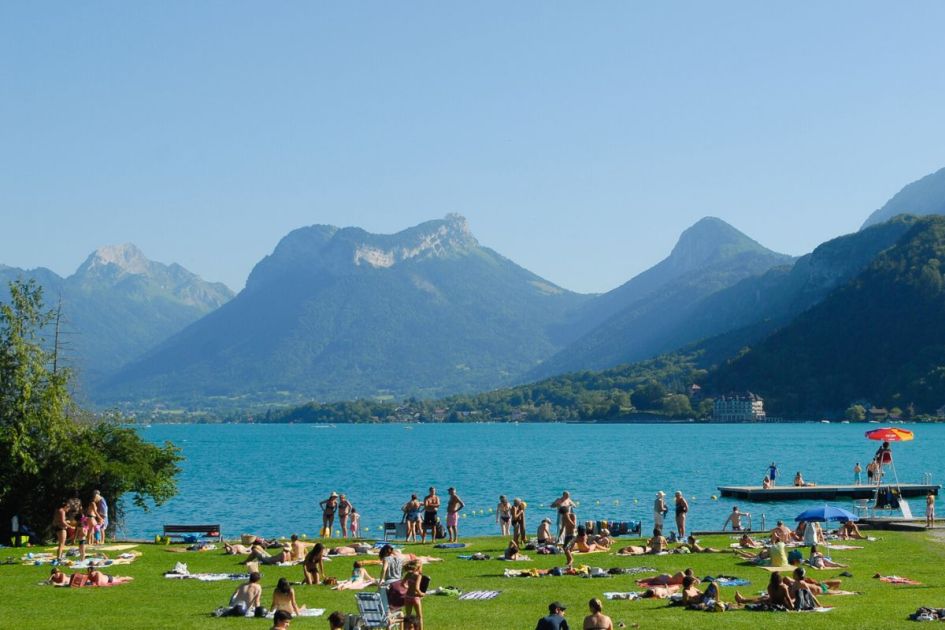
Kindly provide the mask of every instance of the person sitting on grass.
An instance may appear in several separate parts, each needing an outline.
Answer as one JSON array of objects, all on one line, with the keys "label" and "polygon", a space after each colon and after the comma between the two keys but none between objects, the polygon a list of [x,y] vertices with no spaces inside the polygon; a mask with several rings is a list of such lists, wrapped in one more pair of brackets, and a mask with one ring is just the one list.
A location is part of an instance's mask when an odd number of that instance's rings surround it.
[{"label": "person sitting on grass", "polygon": [[588,602],[590,614],[585,617],[583,623],[583,630],[614,630],[614,626],[611,618],[602,612],[602,603],[600,599],[594,598]]},{"label": "person sitting on grass", "polygon": [[273,624],[270,630],[284,630],[289,628],[293,616],[284,610],[278,610],[274,613]]},{"label": "person sitting on grass", "polygon": [[810,555],[808,562],[811,566],[818,569],[833,568],[846,568],[848,565],[837,563],[826,557],[823,553],[819,551],[816,544],[811,546]]},{"label": "person sitting on grass", "polygon": [[720,598],[720,594],[716,583],[710,582],[703,593],[696,586],[698,580],[690,575],[685,577],[682,583],[682,599],[679,601],[689,609],[698,610],[705,610],[708,605],[719,602]]},{"label": "person sitting on grass", "polygon": [[[790,594],[794,601],[794,610],[811,610],[822,607],[820,603],[812,591],[810,582],[806,577],[804,568],[798,566],[793,573],[793,579],[785,578],[782,580],[788,585]],[[815,586],[820,590],[820,585],[815,582]]]},{"label": "person sitting on grass", "polygon": [[328,616],[329,630],[344,630],[347,620],[347,615],[340,611],[334,611]]},{"label": "person sitting on grass", "polygon": [[775,528],[770,533],[772,543],[781,542],[786,544],[794,541],[794,534],[792,530],[785,525],[783,521],[778,520]]},{"label": "person sitting on grass", "polygon": [[[763,546],[761,543],[754,540],[751,537],[748,533],[743,533],[738,542],[739,547],[744,548],[759,548]],[[771,538],[774,540],[774,537]]]},{"label": "person sitting on grass", "polygon": [[556,601],[548,605],[549,614],[538,621],[535,630],[569,630],[568,624],[564,616],[566,611],[566,605]]},{"label": "person sitting on grass", "polygon": [[655,555],[667,551],[668,543],[665,537],[663,537],[661,528],[657,526],[653,528],[653,536],[642,546],[629,545],[622,548],[617,551],[618,554],[627,555],[638,555],[651,554]]},{"label": "person sitting on grass", "polygon": [[283,611],[291,615],[297,615],[301,612],[297,603],[295,593],[288,580],[283,576],[278,581],[273,593],[270,609],[274,611]]},{"label": "person sitting on grass", "polygon": [[551,519],[545,517],[541,522],[537,531],[536,538],[539,545],[553,544],[555,540],[550,531]]},{"label": "person sitting on grass", "polygon": [[735,601],[739,604],[749,604],[760,605],[766,610],[794,610],[794,602],[787,586],[778,572],[772,572],[765,594],[759,597],[753,598],[749,598],[742,596],[737,590],[735,593]]},{"label": "person sitting on grass", "polygon": [[261,576],[259,572],[250,573],[248,581],[237,588],[231,596],[228,607],[222,607],[217,609],[214,614],[218,617],[229,616],[244,616],[252,609],[259,607],[261,599],[262,591],[260,582]]},{"label": "person sitting on grass", "polygon": [[601,547],[595,543],[589,542],[585,526],[577,526],[577,535],[565,545],[564,550],[568,568],[572,566],[574,553],[590,553],[606,549],[606,547]]},{"label": "person sitting on grass", "polygon": [[512,561],[519,560],[521,556],[519,547],[514,540],[510,540],[508,545],[504,551],[503,558],[508,561]]},{"label": "person sitting on grass", "polygon": [[602,549],[609,549],[615,540],[612,538],[608,529],[602,528],[599,534],[588,539]]},{"label": "person sitting on grass", "polygon": [[848,520],[839,527],[837,533],[840,539],[844,540],[855,539],[864,539],[868,538],[861,533],[856,523],[851,520]]}]

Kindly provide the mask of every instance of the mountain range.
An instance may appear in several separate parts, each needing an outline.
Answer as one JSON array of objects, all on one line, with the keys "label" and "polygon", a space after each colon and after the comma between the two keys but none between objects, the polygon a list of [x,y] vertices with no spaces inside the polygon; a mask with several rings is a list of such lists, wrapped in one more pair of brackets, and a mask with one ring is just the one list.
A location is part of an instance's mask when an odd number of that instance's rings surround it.
[{"label": "mountain range", "polygon": [[175,394],[183,400],[229,397],[273,400],[303,398],[332,399],[393,395],[431,396],[494,387],[530,369],[561,346],[559,324],[567,314],[591,298],[562,289],[479,244],[460,215],[449,215],[446,219],[430,221],[392,235],[371,234],[360,229],[317,225],[292,231],[252,270],[245,289],[226,305],[178,333],[107,381],[107,393],[119,401]]},{"label": "mountain range", "polygon": [[0,289],[5,295],[7,283],[14,280],[34,280],[43,290],[47,307],[56,307],[61,303],[62,320],[60,340],[63,363],[75,369],[84,387],[89,387],[170,335],[224,304],[234,295],[224,284],[207,282],[177,264],[164,265],[150,260],[133,244],[101,247],[88,256],[72,275],[64,278],[45,268],[27,270],[0,265]]},{"label": "mountain range", "polygon": [[[922,297],[897,285],[934,287],[938,248],[916,244],[937,239],[938,221],[914,216],[945,212],[945,168],[905,187],[867,220],[859,232],[835,238],[798,259],[769,250],[720,219],[707,217],[685,230],[665,260],[601,296],[576,294],[541,278],[478,242],[462,216],[452,215],[391,234],[372,234],[358,228],[315,225],[291,231],[254,268],[243,290],[236,297],[223,285],[205,282],[182,267],[151,262],[133,245],[100,248],[66,279],[44,268],[26,271],[0,265],[0,280],[32,278],[46,289],[48,303],[62,300],[66,355],[76,367],[95,403],[141,408],[171,404],[203,408],[234,408],[314,400],[431,398],[487,390],[566,373],[613,368],[679,350],[699,364],[685,363],[693,374],[708,370],[707,387],[770,390],[772,403],[794,413],[832,404],[858,390],[855,379],[835,388],[837,396],[814,395],[802,387],[777,380],[769,362],[791,362],[791,347],[801,348],[805,339],[843,338],[829,327],[839,325],[842,301],[862,298],[853,286],[871,287],[876,294],[921,301]],[[932,363],[899,366],[916,379],[875,387],[889,396],[910,394],[926,405],[938,394],[920,395],[920,384],[934,378]],[[803,404],[789,396],[791,391],[806,391]],[[881,275],[879,269],[898,265],[900,273]],[[637,383],[650,368],[635,369]],[[912,330],[924,331],[924,321],[914,321]],[[911,311],[904,307],[902,321],[911,321]]]}]

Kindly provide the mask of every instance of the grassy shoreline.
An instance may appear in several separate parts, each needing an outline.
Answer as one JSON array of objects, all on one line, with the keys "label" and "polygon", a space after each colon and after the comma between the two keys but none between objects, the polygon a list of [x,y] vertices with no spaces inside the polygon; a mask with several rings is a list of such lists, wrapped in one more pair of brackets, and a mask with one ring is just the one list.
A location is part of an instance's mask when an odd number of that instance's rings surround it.
[{"label": "grassy shoreline", "polygon": [[[209,612],[225,603],[238,582],[209,582],[166,580],[162,573],[185,561],[192,571],[232,573],[244,570],[237,557],[222,555],[222,551],[171,553],[167,547],[145,544],[136,547],[143,554],[133,564],[111,567],[106,573],[134,576],[134,583],[108,588],[59,589],[37,585],[48,576],[49,566],[0,565],[0,626],[14,628],[109,627],[120,628],[209,628],[220,627],[269,628],[268,621],[249,619],[214,619]],[[860,543],[864,549],[831,552],[835,560],[849,564],[853,578],[843,579],[843,588],[862,593],[856,596],[825,596],[821,602],[834,608],[830,613],[767,613],[738,610],[717,614],[668,608],[665,601],[605,602],[605,612],[618,622],[641,627],[755,628],[760,624],[789,628],[888,628],[912,626],[906,617],[920,606],[945,607],[945,544],[937,532],[918,533],[876,532],[877,541]],[[407,545],[408,552],[441,557],[445,561],[425,566],[433,587],[452,585],[464,590],[501,590],[499,597],[488,601],[459,601],[453,598],[430,596],[424,599],[426,630],[461,630],[503,628],[532,629],[549,601],[557,599],[567,603],[572,626],[579,627],[589,599],[608,591],[642,590],[633,581],[641,576],[619,576],[591,579],[574,576],[527,578],[506,578],[501,575],[506,568],[548,568],[564,564],[563,555],[541,556],[531,553],[532,562],[470,561],[457,559],[458,555],[481,551],[497,557],[505,545],[500,537],[468,539],[469,547],[459,550],[433,549],[431,545]],[[769,572],[745,564],[731,553],[625,557],[604,553],[578,557],[577,562],[604,568],[646,566],[665,573],[692,567],[698,576],[725,574],[750,579],[750,586],[739,589],[744,595],[763,591]],[[299,605],[356,612],[353,594],[323,586],[296,586]],[[297,582],[301,577],[301,567],[270,567],[263,569],[264,605],[268,606],[274,584],[283,575]],[[350,574],[354,558],[340,558],[326,564],[327,574],[343,579]],[[875,573],[902,575],[924,583],[920,586],[896,586],[871,578]],[[327,621],[323,618],[295,620],[293,628],[327,628]],[[703,538],[703,544],[726,549],[732,540],[725,535]],[[0,557],[17,559],[28,550],[3,548]],[[834,577],[839,571],[810,571],[814,577]],[[722,588],[723,600],[733,601],[735,588]]]}]

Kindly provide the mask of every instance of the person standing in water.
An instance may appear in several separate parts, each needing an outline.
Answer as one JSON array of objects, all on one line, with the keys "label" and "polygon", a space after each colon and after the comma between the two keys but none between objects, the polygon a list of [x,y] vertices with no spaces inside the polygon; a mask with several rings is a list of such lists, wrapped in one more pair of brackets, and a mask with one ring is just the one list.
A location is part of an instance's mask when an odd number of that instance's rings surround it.
[{"label": "person standing in water", "polygon": [[453,543],[458,542],[458,530],[459,511],[465,507],[464,503],[456,493],[455,488],[449,486],[448,490],[449,498],[447,508],[447,516],[446,521],[448,537],[448,542]]}]

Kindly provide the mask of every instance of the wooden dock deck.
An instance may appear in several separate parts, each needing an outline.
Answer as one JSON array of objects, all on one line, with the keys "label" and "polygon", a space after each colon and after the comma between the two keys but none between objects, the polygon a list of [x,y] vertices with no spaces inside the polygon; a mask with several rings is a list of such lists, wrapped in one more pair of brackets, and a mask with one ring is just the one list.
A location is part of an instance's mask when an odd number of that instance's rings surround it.
[{"label": "wooden dock deck", "polygon": [[[784,501],[833,500],[838,498],[851,499],[872,499],[875,492],[875,486],[869,485],[821,485],[800,487],[790,486],[777,486],[767,489],[757,486],[718,486],[722,497],[728,497],[755,502]],[[899,484],[902,496],[906,498],[915,497],[925,497],[930,490],[937,496],[941,486],[936,484]]]}]

